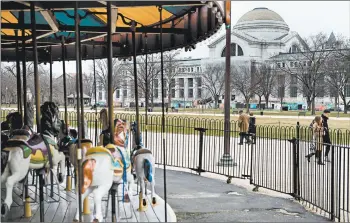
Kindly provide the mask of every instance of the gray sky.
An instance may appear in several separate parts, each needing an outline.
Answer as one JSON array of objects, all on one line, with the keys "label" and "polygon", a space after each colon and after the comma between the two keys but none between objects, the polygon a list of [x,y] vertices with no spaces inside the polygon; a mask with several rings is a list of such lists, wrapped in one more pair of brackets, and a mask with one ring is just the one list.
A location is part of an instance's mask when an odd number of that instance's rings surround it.
[{"label": "gray sky", "polygon": [[[266,7],[274,11],[280,15],[290,27],[290,30],[298,32],[301,37],[305,37],[322,32],[329,34],[333,31],[336,36],[339,35],[350,37],[350,1],[233,1],[231,14],[232,20],[232,26],[236,24],[237,20],[245,13],[257,7]],[[189,52],[183,52],[180,56],[185,57],[199,58],[208,57],[209,51],[204,43],[197,45],[196,50]],[[53,65],[53,71],[56,76],[61,74],[62,68],[61,62],[55,62]],[[68,73],[75,73],[75,62],[66,63],[66,69]],[[83,72],[92,73],[90,69],[92,62],[86,60],[83,64]],[[222,28],[216,36],[217,37],[225,33]]]}]

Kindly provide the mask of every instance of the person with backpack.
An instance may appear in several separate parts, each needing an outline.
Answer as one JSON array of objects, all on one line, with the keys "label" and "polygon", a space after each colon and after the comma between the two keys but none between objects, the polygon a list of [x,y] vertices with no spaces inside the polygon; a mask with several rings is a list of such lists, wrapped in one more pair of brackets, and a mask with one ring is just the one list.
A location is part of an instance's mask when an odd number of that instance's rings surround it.
[{"label": "person with backpack", "polygon": [[256,142],[256,118],[254,116],[253,112],[250,112],[249,115],[250,115],[249,120],[249,127],[248,131],[249,135],[253,136],[252,137],[251,140],[252,144],[255,144]]},{"label": "person with backpack", "polygon": [[331,141],[329,132],[328,121],[330,114],[330,110],[326,109],[321,116],[322,118],[324,132],[323,137],[323,142],[326,148],[325,155],[325,160],[326,162],[330,162],[328,155],[329,155],[331,145]]}]

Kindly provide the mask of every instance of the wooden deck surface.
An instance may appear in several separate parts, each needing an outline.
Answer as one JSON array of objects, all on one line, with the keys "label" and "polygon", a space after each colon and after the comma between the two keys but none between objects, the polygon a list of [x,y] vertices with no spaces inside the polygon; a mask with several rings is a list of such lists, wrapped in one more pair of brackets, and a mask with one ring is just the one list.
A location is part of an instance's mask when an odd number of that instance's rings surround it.
[{"label": "wooden deck surface", "polygon": [[[147,196],[148,209],[144,212],[138,212],[138,196],[136,190],[136,185],[134,185],[130,197],[131,202],[127,203],[119,202],[119,207],[120,215],[117,221],[120,222],[165,222],[164,205],[164,200],[157,196],[157,204],[153,207],[151,203],[150,191]],[[76,212],[76,196],[73,190],[70,192],[65,191],[65,184],[61,184],[60,189],[60,202],[49,203],[45,201],[44,210],[45,208],[45,222],[72,222]],[[31,203],[32,211],[32,218],[24,218],[24,208],[21,195],[22,191],[17,187],[15,187],[13,193],[13,203],[8,218],[8,222],[40,222],[40,218],[39,203]],[[93,205],[93,195],[89,196],[91,215],[83,215],[83,222],[91,222],[93,219],[93,214],[94,210]],[[176,222],[176,217],[172,209],[168,205],[168,222]],[[111,222],[111,204],[109,204],[107,217],[104,221]],[[107,206],[107,195],[102,203],[103,214],[104,214]],[[34,191],[34,187],[29,187],[29,193],[31,198],[34,199],[35,195]],[[7,190],[3,187],[1,189],[1,197],[3,202]],[[54,190],[55,198],[58,198],[57,186]],[[44,189],[44,196],[46,200],[46,194]],[[37,202],[39,201],[39,197],[37,197]],[[122,200],[120,196],[118,200]],[[117,216],[118,214],[118,210],[116,210]],[[118,190],[121,191],[122,187]]]}]

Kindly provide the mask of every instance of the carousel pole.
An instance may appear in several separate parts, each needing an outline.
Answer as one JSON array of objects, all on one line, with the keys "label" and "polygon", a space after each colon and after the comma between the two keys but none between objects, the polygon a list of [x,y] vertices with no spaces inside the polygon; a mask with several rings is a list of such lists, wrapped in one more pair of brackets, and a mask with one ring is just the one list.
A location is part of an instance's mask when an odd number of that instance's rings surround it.
[{"label": "carousel pole", "polygon": [[163,160],[163,165],[164,185],[164,194],[165,222],[167,222],[167,197],[166,178],[166,157],[165,138],[165,120],[164,101],[164,96],[165,98],[164,91],[164,75],[163,66],[164,68],[163,59],[163,40],[162,17],[162,6],[160,6],[158,10],[159,10],[160,14],[160,36],[161,56],[161,74],[162,102],[162,140]]},{"label": "carousel pole", "polygon": [[[79,75],[79,82],[80,96],[81,114],[81,121],[82,125],[81,128],[82,134],[82,138],[80,139],[85,139],[85,128],[84,111],[84,102],[83,87],[83,83],[82,66],[82,54],[81,41],[79,41],[79,45],[78,43],[80,55],[79,58],[79,73],[76,75]],[[80,37],[80,26],[78,31],[79,35]]]},{"label": "carousel pole", "polygon": [[[61,55],[62,61],[63,75],[63,81],[64,99],[64,111],[65,129],[65,130],[68,135],[68,121],[67,102],[67,97],[66,82],[66,78],[65,59],[65,47],[64,42],[65,44],[64,36],[62,36],[61,41]],[[66,184],[66,191],[71,191],[71,187],[72,181],[71,182],[70,163],[69,158],[66,158],[67,171]]]},{"label": "carousel pole", "polygon": [[[21,31],[22,37],[22,60],[23,80],[23,108],[24,114],[23,112],[24,120],[24,125],[28,125],[27,108],[27,96],[26,71],[26,62],[25,43],[25,30],[23,27]],[[30,203],[30,199],[28,189],[28,176],[25,180],[24,187],[24,196],[25,200],[24,207],[24,217],[29,219],[32,215]],[[23,26],[24,23],[24,12],[20,10],[19,15],[19,19],[21,22]]]},{"label": "carousel pole", "polygon": [[146,55],[145,62],[145,73],[146,81],[145,86],[146,90],[145,99],[146,100],[145,107],[146,108],[145,115],[145,126],[146,124],[145,133],[145,145],[147,145],[147,139],[148,121],[148,108],[149,94],[148,71],[148,57],[147,50],[148,52],[147,38],[147,34],[145,34],[145,57]]},{"label": "carousel pole", "polygon": [[53,81],[52,78],[52,62],[53,64],[52,59],[52,46],[50,46],[50,100],[52,103],[53,99],[52,101],[53,97],[52,99],[53,93],[52,95],[53,88],[52,90],[53,86],[52,81]]},{"label": "carousel pole", "polygon": [[78,2],[76,1],[74,6],[75,28],[75,33],[76,41],[75,48],[76,70],[76,92],[77,96],[76,98],[77,112],[78,136],[77,158],[78,166],[77,170],[76,179],[78,190],[78,199],[79,221],[82,222],[82,201],[81,194],[82,190],[81,169],[81,162],[82,154],[81,147],[82,131],[81,124],[82,126],[81,119],[80,109],[79,96],[79,82],[80,60],[80,56],[79,45],[80,39],[79,26],[80,20],[78,10]]},{"label": "carousel pole", "polygon": [[219,164],[225,166],[232,166],[234,165],[233,160],[230,154],[230,91],[231,93],[230,84],[231,83],[230,76],[230,55],[231,49],[230,51],[231,45],[231,1],[226,1],[225,4],[226,11],[225,9],[226,16],[225,14],[226,22],[225,21],[226,29],[226,43],[225,74],[225,87],[224,110],[224,152],[223,156],[220,160]]},{"label": "carousel pole", "polygon": [[[80,54],[79,59],[79,73],[76,75],[79,75],[79,84],[80,96],[81,114],[80,118],[82,119],[80,121],[81,125],[81,139],[85,139],[85,128],[84,109],[84,103],[83,84],[82,65],[82,56],[81,41],[79,41],[78,45]],[[89,199],[90,198],[86,197],[83,202],[83,214],[86,215],[90,214],[91,213],[90,210]],[[81,174],[81,178],[80,182],[83,182],[83,178],[84,178],[83,174]],[[85,146],[83,142],[81,145],[81,146],[86,148],[86,144]],[[80,37],[80,26],[78,30],[79,35]]]},{"label": "carousel pole", "polygon": [[138,86],[137,73],[136,54],[136,40],[135,35],[136,27],[136,23],[137,22],[133,21],[131,23],[132,36],[133,54],[133,60],[134,78],[134,83],[135,95],[136,113],[136,128],[137,130],[135,138],[136,143],[136,147],[140,145],[140,130],[139,125],[140,127],[139,120],[139,112],[138,93]]},{"label": "carousel pole", "polygon": [[21,85],[20,68],[19,44],[18,37],[19,39],[18,30],[15,30],[16,42],[16,67],[17,85],[17,101],[18,111],[22,116],[22,105],[21,101],[22,96],[21,89]]},{"label": "carousel pole", "polygon": [[[94,82],[94,93],[95,105],[97,104],[97,90],[96,77],[95,60],[95,44],[93,44],[93,66]],[[97,146],[98,137],[97,130],[97,106],[95,106],[95,142],[95,146]]]},{"label": "carousel pole", "polygon": [[[37,43],[36,23],[35,12],[35,2],[30,2],[30,11],[32,30],[31,29],[32,35],[33,52],[34,78],[35,96],[36,112],[37,132],[41,134],[40,115],[40,85],[38,73],[38,64]],[[43,188],[44,184],[43,173],[43,168],[42,170],[38,170],[37,173],[39,177],[39,191],[40,213],[40,222],[45,222],[44,215],[44,199]]]},{"label": "carousel pole", "polygon": [[[23,85],[23,100],[24,110],[23,108],[24,114],[24,125],[28,125],[27,110],[27,89],[26,70],[26,62],[25,37],[25,31],[24,26],[21,31],[22,37],[22,59]],[[24,13],[25,12],[21,11],[19,13],[20,20],[23,26],[24,22]]]},{"label": "carousel pole", "polygon": [[[113,117],[114,119],[113,110],[113,102],[112,73],[113,73],[112,66],[112,55],[113,51],[112,44],[112,14],[111,3],[109,0],[107,3],[107,59],[108,91],[108,116],[109,120],[110,138],[110,144],[114,144],[113,140],[114,126]],[[115,198],[116,190],[112,187],[110,191],[111,193],[112,218],[112,222],[116,222],[117,217],[115,211],[116,207],[115,202]]]}]

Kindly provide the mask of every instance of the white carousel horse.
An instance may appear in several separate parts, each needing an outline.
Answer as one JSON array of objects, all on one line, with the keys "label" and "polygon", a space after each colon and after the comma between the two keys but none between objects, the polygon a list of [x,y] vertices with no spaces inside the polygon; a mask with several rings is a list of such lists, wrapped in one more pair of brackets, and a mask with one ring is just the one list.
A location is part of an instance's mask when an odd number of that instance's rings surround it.
[{"label": "white carousel horse", "polygon": [[131,155],[132,163],[134,171],[135,170],[137,178],[137,182],[140,183],[141,189],[139,196],[140,202],[142,198],[142,204],[143,206],[138,209],[142,212],[147,205],[146,198],[146,185],[147,183],[151,184],[151,188],[152,204],[155,205],[156,203],[155,190],[154,192],[155,182],[155,165],[154,158],[151,151],[143,146],[141,135],[141,132],[139,137],[140,143],[137,147],[136,142],[137,127],[136,122],[133,122],[131,129],[133,136],[133,151]]},{"label": "white carousel horse", "polygon": [[6,182],[6,197],[1,209],[2,216],[6,219],[10,207],[13,201],[12,198],[12,193],[14,184],[24,179],[27,174],[29,169],[33,169],[36,170],[50,167],[50,155],[48,150],[50,149],[52,157],[52,165],[54,168],[60,165],[60,169],[63,173],[59,173],[58,181],[62,184],[65,173],[65,156],[56,149],[57,145],[54,139],[60,128],[61,123],[58,118],[59,112],[58,107],[52,102],[45,102],[41,107],[41,112],[42,116],[41,119],[42,135],[35,134],[27,141],[19,139],[12,139],[8,140],[6,148],[4,148],[5,151],[9,151],[8,162],[9,174],[6,176],[2,176],[2,181]]}]

